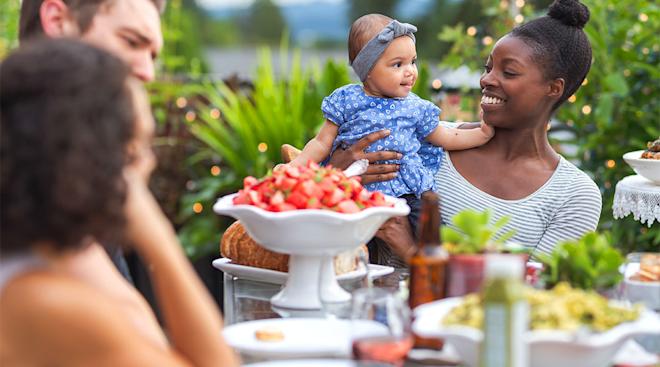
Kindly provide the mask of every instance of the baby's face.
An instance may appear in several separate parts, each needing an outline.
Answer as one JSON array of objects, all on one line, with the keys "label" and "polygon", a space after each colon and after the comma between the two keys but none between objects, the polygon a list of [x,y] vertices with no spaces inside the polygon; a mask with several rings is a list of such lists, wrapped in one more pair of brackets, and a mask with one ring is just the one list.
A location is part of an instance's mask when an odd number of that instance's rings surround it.
[{"label": "baby's face", "polygon": [[418,73],[416,63],[417,58],[415,44],[411,38],[407,36],[402,36],[395,39],[386,49],[376,63],[364,83],[364,87],[367,93],[376,96],[392,98],[402,98],[408,96],[417,79]]}]

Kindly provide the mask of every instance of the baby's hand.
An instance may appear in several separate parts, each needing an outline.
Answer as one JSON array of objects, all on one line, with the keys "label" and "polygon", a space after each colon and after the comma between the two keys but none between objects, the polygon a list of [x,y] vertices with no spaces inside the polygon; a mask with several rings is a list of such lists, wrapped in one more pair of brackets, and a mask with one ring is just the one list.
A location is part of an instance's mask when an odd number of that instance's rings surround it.
[{"label": "baby's hand", "polygon": [[483,121],[481,121],[481,125],[480,126],[481,130],[488,139],[492,138],[494,136],[495,132],[493,127],[487,124]]}]

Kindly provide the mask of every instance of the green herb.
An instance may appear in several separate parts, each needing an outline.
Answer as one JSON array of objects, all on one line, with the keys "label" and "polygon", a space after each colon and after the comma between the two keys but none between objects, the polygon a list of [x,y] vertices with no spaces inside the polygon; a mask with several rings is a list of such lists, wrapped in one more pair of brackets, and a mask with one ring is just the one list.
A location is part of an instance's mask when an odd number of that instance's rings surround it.
[{"label": "green herb", "polygon": [[452,219],[453,224],[457,230],[444,225],[441,229],[441,233],[444,245],[451,254],[472,254],[488,252],[498,252],[505,249],[503,243],[509,239],[515,234],[514,229],[499,235],[503,228],[509,221],[509,217],[505,216],[491,224],[492,211],[488,210],[480,212],[470,209],[466,209],[456,214]]},{"label": "green herb", "polygon": [[620,252],[611,246],[608,235],[591,232],[586,234],[579,240],[561,242],[550,255],[540,255],[539,259],[544,263],[544,269],[542,277],[548,287],[552,287],[560,282],[565,281],[575,287],[587,290],[593,289],[598,290],[605,290],[614,286],[621,281],[622,277],[619,268],[624,263],[624,259]]}]

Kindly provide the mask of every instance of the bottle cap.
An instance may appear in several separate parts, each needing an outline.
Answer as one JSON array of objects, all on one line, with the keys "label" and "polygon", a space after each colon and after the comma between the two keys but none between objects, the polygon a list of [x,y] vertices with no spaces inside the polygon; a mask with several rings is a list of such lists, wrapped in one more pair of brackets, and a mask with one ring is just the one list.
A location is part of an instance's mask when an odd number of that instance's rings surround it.
[{"label": "bottle cap", "polygon": [[494,254],[487,254],[485,261],[485,272],[486,278],[517,278],[522,279],[524,272],[525,265],[523,259],[518,255]]}]

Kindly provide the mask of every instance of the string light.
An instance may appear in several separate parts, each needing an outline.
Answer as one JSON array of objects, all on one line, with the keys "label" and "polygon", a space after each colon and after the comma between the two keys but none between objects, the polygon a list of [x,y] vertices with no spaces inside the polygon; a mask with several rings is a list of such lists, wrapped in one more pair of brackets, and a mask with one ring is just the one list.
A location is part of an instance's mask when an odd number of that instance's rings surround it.
[{"label": "string light", "polygon": [[188,111],[185,115],[185,117],[186,121],[191,122],[193,122],[196,118],[196,113],[193,111]]},{"label": "string light", "polygon": [[193,204],[193,212],[197,214],[201,213],[203,210],[203,205],[201,203],[197,202]]},{"label": "string light", "polygon": [[647,22],[649,18],[647,14],[643,13],[640,13],[638,17],[641,22]]},{"label": "string light", "polygon": [[505,0],[500,2],[500,7],[501,9],[505,9],[509,7],[509,2]]},{"label": "string light", "polygon": [[606,167],[610,169],[614,168],[616,166],[616,162],[615,161],[610,159],[606,161]]},{"label": "string light", "polygon": [[268,145],[264,142],[260,143],[259,143],[257,148],[259,152],[263,153],[267,151],[268,149]]},{"label": "string light", "polygon": [[586,105],[582,107],[582,113],[586,115],[589,115],[591,113],[592,109],[590,105]]},{"label": "string light", "polygon": [[470,36],[474,36],[476,35],[477,31],[476,27],[472,26],[470,26],[469,28],[468,26],[466,33]]},{"label": "string light", "polygon": [[585,78],[582,83],[581,85],[584,86],[588,84],[588,80],[589,79]]},{"label": "string light", "polygon": [[629,77],[631,75],[631,71],[629,69],[625,69],[623,72],[624,76]]},{"label": "string light", "polygon": [[488,46],[492,44],[493,42],[493,38],[489,36],[485,36],[482,40],[483,45]]},{"label": "string light", "polygon": [[215,165],[211,167],[210,171],[213,176],[218,176],[221,172],[221,168],[219,166]]},{"label": "string light", "polygon": [[577,98],[576,97],[575,95],[571,95],[568,99],[569,103],[575,103]]},{"label": "string light", "polygon": [[524,21],[524,16],[520,14],[519,14],[517,15],[516,15],[514,19],[516,23],[520,24],[521,23]]},{"label": "string light", "polygon": [[642,53],[645,55],[648,55],[650,51],[648,47],[646,47],[642,49]]},{"label": "string light", "polygon": [[218,119],[220,116],[220,112],[217,108],[213,108],[212,110],[211,108],[210,114],[211,118],[216,119]]},{"label": "string light", "polygon": [[175,102],[177,107],[183,109],[181,108],[185,108],[187,105],[187,101],[185,97],[178,97]]},{"label": "string light", "polygon": [[440,90],[438,89],[442,88],[442,81],[439,79],[434,79],[432,83],[432,87],[437,90]]},{"label": "string light", "polygon": [[525,1],[523,0],[516,0],[515,5],[516,3],[516,7],[521,8],[525,5]]}]

